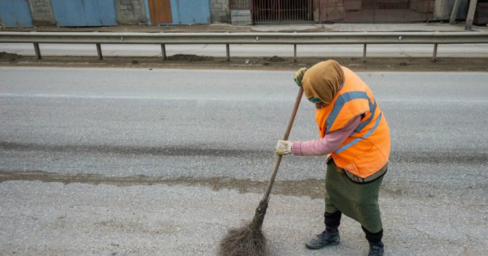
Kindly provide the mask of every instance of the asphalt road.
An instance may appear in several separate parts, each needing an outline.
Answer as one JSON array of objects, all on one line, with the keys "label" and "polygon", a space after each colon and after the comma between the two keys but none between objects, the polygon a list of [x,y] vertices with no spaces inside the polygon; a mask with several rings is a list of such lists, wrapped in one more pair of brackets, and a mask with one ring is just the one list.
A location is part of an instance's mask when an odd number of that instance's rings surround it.
[{"label": "asphalt road", "polygon": [[[266,185],[274,162],[274,145],[283,135],[297,90],[292,80],[293,72],[273,71],[236,71],[132,69],[0,68],[0,246],[0,255],[170,255],[214,255],[218,242],[228,229],[250,219]],[[392,152],[390,168],[381,190],[381,204],[384,220],[387,255],[482,255],[488,248],[488,201],[486,197],[487,183],[488,134],[486,130],[488,102],[487,73],[390,73],[375,72],[359,74],[371,87],[389,123],[392,137]],[[273,255],[362,255],[367,253],[367,245],[359,225],[346,217],[342,225],[342,245],[310,253],[302,244],[322,229],[324,161],[322,157],[300,158],[286,155],[281,165],[264,228],[272,248]],[[304,99],[290,136],[290,140],[309,140],[317,137],[313,106]]]}]

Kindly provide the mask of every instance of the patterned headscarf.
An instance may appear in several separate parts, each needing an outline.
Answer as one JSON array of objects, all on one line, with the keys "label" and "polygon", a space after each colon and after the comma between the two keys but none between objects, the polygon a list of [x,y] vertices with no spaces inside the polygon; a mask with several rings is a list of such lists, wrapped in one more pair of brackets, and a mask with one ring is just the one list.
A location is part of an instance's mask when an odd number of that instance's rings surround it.
[{"label": "patterned headscarf", "polygon": [[344,80],[344,74],[342,69],[339,63],[333,60],[328,60],[316,64],[306,71],[303,77],[302,84],[303,89],[307,99],[314,103],[321,103],[330,104],[331,102],[338,92]]}]

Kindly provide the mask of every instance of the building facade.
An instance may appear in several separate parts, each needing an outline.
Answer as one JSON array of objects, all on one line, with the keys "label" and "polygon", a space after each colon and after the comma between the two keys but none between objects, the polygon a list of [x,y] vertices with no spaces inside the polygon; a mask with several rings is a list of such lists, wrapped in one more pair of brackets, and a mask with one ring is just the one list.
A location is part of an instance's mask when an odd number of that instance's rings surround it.
[{"label": "building facade", "polygon": [[207,24],[212,22],[211,11],[211,4],[213,7],[212,12],[221,22],[226,22],[225,13],[227,9],[224,5],[225,0],[0,0],[0,18],[6,27],[56,26],[61,27],[111,26],[124,25],[146,24],[151,25],[180,25]]},{"label": "building facade", "polygon": [[[268,24],[285,23],[291,24],[308,23],[327,23],[331,22],[352,23],[396,23],[423,22],[448,20],[455,0],[0,0],[0,18],[7,27],[57,26],[62,27],[106,26],[129,25],[185,25],[219,23],[230,23],[236,25]],[[462,0],[457,19],[462,20],[466,18],[469,0]]]},{"label": "building facade", "polygon": [[[354,23],[394,23],[425,22],[439,20],[448,20],[455,0],[230,0],[230,5],[231,13],[236,10],[249,10],[250,19],[252,24],[269,23],[281,23],[285,22],[290,23],[324,23],[331,22]],[[459,10],[458,19],[465,19],[469,0],[461,0],[461,5]],[[235,16],[237,20],[242,18]]]}]

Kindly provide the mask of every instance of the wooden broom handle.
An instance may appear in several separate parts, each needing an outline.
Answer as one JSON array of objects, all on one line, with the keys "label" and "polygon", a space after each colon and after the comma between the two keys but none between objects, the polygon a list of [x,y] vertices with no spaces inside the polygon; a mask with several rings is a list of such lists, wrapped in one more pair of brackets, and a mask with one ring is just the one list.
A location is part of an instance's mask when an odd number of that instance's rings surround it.
[{"label": "wooden broom handle", "polygon": [[[295,119],[300,103],[303,93],[303,89],[300,85],[299,90],[289,121],[284,135],[283,140],[288,140],[289,135]],[[282,155],[277,155],[277,156],[272,174],[268,184],[267,190],[262,200],[262,201],[267,202],[272,189],[273,184],[282,158]]]}]

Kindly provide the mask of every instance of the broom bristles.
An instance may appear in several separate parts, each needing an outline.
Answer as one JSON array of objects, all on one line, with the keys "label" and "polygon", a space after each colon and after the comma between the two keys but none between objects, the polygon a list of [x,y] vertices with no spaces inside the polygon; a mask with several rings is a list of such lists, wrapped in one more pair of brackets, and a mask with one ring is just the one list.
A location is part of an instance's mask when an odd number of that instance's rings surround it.
[{"label": "broom bristles", "polygon": [[262,200],[256,210],[256,212],[252,222],[240,228],[230,229],[228,233],[220,243],[219,256],[266,256],[269,252],[266,243],[266,239],[261,229],[267,207],[267,200]]},{"label": "broom bristles", "polygon": [[249,224],[249,225],[234,229],[229,230],[229,232],[225,238],[221,242],[220,247],[219,256],[265,256],[268,254],[266,246],[266,240],[260,228],[255,228],[253,223]]}]

